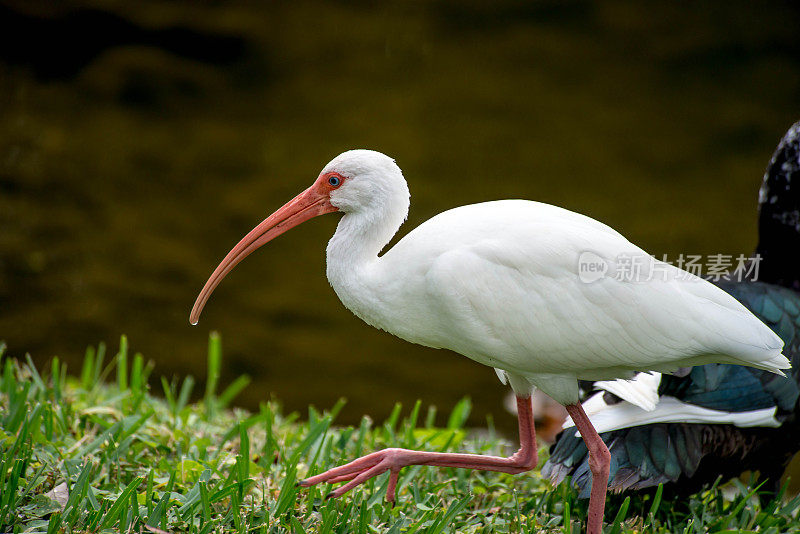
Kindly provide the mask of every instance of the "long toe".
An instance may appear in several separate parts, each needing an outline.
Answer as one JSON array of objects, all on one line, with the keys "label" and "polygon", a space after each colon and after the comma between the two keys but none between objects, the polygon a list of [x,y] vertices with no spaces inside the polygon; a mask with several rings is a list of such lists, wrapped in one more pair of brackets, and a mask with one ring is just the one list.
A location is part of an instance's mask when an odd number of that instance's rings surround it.
[{"label": "long toe", "polygon": [[353,480],[331,492],[330,497],[339,497],[346,493],[357,486],[378,475],[386,471],[388,468],[379,464],[359,474]]},{"label": "long toe", "polygon": [[396,499],[396,489],[398,481],[399,469],[394,469],[390,469],[390,476],[386,494],[386,501],[390,503],[394,506]]},{"label": "long toe", "polygon": [[348,480],[356,476],[364,470],[374,466],[381,460],[380,456],[376,456],[377,452],[372,454],[359,458],[345,465],[334,468],[315,476],[310,477],[299,482],[300,486],[308,487],[325,482],[329,483]]}]

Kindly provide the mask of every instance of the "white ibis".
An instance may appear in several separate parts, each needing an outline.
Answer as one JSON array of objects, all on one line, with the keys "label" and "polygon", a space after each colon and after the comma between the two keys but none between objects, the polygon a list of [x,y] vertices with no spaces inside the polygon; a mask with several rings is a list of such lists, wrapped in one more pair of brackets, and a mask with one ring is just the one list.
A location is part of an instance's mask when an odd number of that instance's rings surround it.
[{"label": "white ibis", "polygon": [[[702,279],[654,259],[611,228],[591,218],[551,205],[525,200],[494,201],[451,209],[430,219],[380,255],[407,216],[410,192],[400,169],[389,156],[370,150],[351,150],[332,159],[313,184],[258,225],[232,249],[208,279],[192,310],[190,320],[194,325],[214,288],[239,261],[270,240],[312,217],[337,211],[343,214],[327,249],[327,278],[344,305],[367,323],[411,342],[434,348],[447,348],[494,368],[502,382],[510,384],[517,398],[521,448],[509,458],[386,448],[302,481],[301,485],[346,482],[328,495],[336,498],[373,477],[390,471],[387,500],[394,501],[399,469],[414,464],[519,473],[533,469],[538,462],[530,396],[536,387],[564,405],[587,445],[593,479],[586,532],[601,533],[610,455],[579,403],[578,379],[601,380],[630,377],[637,371],[665,371],[712,362],[744,364],[778,373],[791,365],[781,353],[783,341],[732,297]],[[593,265],[589,278],[579,271],[585,261]],[[625,275],[633,257],[638,269]]]}]

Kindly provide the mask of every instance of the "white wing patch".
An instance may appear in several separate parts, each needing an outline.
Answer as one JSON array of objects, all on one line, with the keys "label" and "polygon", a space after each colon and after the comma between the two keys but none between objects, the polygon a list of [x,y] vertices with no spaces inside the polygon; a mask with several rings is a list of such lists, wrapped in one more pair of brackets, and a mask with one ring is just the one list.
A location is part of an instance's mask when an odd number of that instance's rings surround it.
[{"label": "white wing patch", "polygon": [[623,380],[601,381],[595,382],[594,387],[597,389],[605,390],[630,403],[640,407],[646,411],[654,411],[659,401],[658,390],[661,379],[661,373],[653,372],[651,373],[638,373],[632,380]]},{"label": "white wing patch", "polygon": [[[608,406],[603,399],[604,392],[598,392],[583,403],[584,409],[598,433],[654,423],[690,423],[731,424],[738,427],[780,427],[782,423],[775,418],[777,407],[768,408],[744,412],[731,412],[712,410],[683,402],[671,396],[663,396],[654,410],[649,411],[625,401]],[[571,418],[567,418],[562,428],[566,429],[575,426]]]}]

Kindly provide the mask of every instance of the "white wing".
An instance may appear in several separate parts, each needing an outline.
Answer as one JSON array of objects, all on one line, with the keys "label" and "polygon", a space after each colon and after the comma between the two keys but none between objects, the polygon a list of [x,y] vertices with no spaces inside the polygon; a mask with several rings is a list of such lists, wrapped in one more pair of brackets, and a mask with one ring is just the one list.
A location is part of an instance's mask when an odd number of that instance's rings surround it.
[{"label": "white wing", "polygon": [[[609,227],[590,218],[549,205],[527,201],[500,201],[462,207],[440,214],[411,232],[379,260],[380,277],[375,275],[384,305],[360,314],[357,303],[345,303],[362,318],[409,341],[453,350],[480,362],[541,385],[542,376],[603,380],[631,376],[636,371],[666,371],[712,362],[745,364],[773,371],[790,366],[781,353],[783,343],[777,335],[728,294],[705,281],[668,264],[658,262]],[[579,263],[588,251],[592,260],[605,262],[607,274],[589,283],[579,275]],[[641,276],[621,276],[630,257],[640,263]]]}]

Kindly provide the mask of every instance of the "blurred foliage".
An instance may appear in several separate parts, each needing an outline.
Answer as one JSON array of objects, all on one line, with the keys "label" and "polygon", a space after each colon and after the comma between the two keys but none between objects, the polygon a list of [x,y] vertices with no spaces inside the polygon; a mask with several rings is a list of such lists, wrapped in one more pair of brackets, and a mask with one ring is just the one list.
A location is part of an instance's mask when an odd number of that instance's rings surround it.
[{"label": "blurred foliage", "polygon": [[[270,2],[71,0],[60,2],[13,0],[0,2],[0,330],[15,355],[29,349],[38,363],[56,355],[76,363],[87,339],[111,339],[126,330],[167,373],[192,371],[210,328],[225,332],[228,358],[222,381],[247,372],[255,383],[239,399],[252,408],[273,391],[292,410],[309,404],[332,405],[341,394],[351,399],[339,418],[353,423],[365,412],[382,419],[398,400],[409,404],[417,398],[449,408],[466,392],[474,398],[473,424],[498,411],[503,391],[490,371],[451,353],[414,347],[362,324],[339,304],[324,278],[324,246],[335,225],[335,216],[304,225],[244,262],[215,293],[198,328],[188,327],[188,310],[210,271],[241,235],[310,182],[329,159],[346,148],[370,147],[393,155],[404,170],[412,192],[412,211],[403,233],[438,212],[457,205],[491,199],[521,197],[558,204],[605,221],[654,254],[750,252],[755,244],[756,192],[765,164],[786,127],[800,116],[800,9],[791,1],[713,1],[698,3],[611,1]],[[497,423],[513,430],[514,418],[500,416]]]}]

